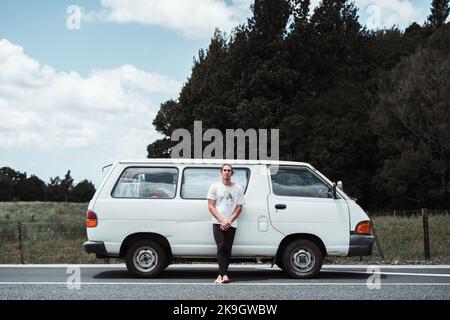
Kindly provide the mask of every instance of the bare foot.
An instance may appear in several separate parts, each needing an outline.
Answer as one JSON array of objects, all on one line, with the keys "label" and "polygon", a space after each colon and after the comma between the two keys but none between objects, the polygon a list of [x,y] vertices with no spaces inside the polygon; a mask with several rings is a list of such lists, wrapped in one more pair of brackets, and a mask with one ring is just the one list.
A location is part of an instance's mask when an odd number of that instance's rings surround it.
[{"label": "bare foot", "polygon": [[229,283],[230,281],[227,275],[224,275],[222,278],[222,283]]},{"label": "bare foot", "polygon": [[214,282],[215,283],[219,283],[219,284],[223,282],[222,276],[220,274]]}]

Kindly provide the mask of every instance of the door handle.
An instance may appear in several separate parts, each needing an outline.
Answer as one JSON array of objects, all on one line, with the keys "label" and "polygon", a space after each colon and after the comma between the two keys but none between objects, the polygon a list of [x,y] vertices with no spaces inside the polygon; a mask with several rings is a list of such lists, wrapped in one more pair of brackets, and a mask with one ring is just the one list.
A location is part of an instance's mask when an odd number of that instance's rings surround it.
[{"label": "door handle", "polygon": [[284,204],[276,204],[275,207],[277,209],[282,210],[287,208],[288,207]]}]

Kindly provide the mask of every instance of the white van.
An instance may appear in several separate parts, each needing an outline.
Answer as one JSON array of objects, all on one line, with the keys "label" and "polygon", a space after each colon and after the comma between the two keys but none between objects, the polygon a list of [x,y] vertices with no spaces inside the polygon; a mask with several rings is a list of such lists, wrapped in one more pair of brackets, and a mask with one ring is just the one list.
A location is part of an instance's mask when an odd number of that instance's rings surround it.
[{"label": "white van", "polygon": [[357,204],[339,188],[309,164],[300,162],[249,160],[181,159],[145,159],[134,161],[116,161],[110,168],[89,204],[86,220],[88,240],[84,245],[87,253],[95,253],[98,258],[115,258],[124,259],[130,274],[140,277],[155,277],[173,261],[185,259],[193,260],[216,258],[216,246],[213,236],[211,217],[206,198],[208,189],[211,184],[220,180],[220,168],[223,163],[230,163],[235,170],[231,180],[240,184],[245,190],[245,204],[237,220],[238,224],[232,251],[232,261],[241,261],[258,259],[271,261],[294,278],[310,278],[319,274],[324,256],[360,256],[371,255],[374,239],[369,218]]}]

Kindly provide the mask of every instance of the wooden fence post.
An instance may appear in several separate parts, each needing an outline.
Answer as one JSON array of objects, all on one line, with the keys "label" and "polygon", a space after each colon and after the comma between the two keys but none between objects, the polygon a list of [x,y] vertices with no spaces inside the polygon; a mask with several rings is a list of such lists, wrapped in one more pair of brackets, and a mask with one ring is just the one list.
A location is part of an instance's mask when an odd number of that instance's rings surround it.
[{"label": "wooden fence post", "polygon": [[23,246],[22,245],[22,226],[20,222],[18,224],[18,235],[19,247],[19,251],[20,263],[23,264],[24,264]]},{"label": "wooden fence post", "polygon": [[424,251],[425,259],[429,260],[430,258],[430,253],[429,234],[428,216],[427,209],[422,207],[423,230],[424,240]]}]

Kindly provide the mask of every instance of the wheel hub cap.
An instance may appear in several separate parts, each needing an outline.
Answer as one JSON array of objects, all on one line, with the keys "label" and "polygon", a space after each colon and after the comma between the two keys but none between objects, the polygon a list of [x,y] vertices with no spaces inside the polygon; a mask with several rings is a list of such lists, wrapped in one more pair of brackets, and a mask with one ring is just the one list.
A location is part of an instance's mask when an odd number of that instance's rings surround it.
[{"label": "wheel hub cap", "polygon": [[303,272],[307,272],[311,270],[313,268],[315,261],[314,257],[311,253],[304,249],[300,249],[296,251],[295,251],[292,256],[292,264],[296,270]]},{"label": "wheel hub cap", "polygon": [[140,248],[140,249],[136,251],[133,261],[135,266],[139,271],[144,272],[148,272],[154,269],[156,266],[158,262],[158,258],[156,252],[151,248]]}]

